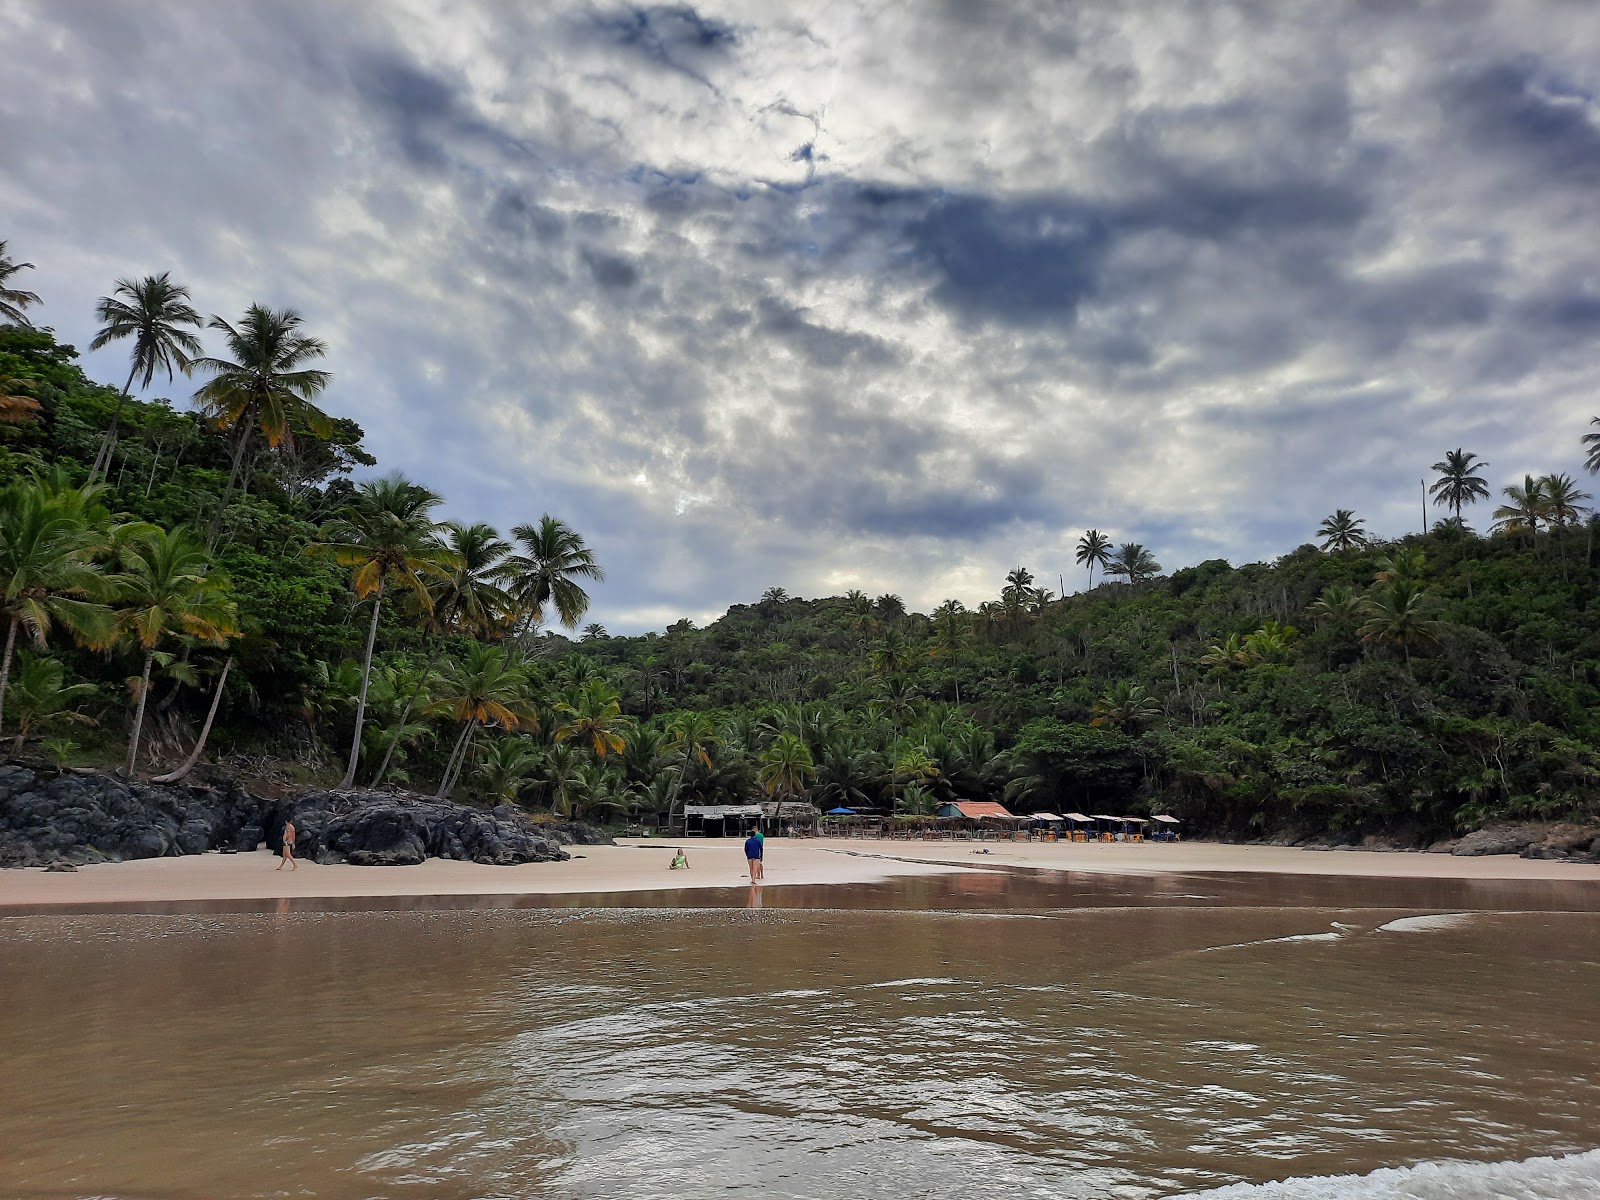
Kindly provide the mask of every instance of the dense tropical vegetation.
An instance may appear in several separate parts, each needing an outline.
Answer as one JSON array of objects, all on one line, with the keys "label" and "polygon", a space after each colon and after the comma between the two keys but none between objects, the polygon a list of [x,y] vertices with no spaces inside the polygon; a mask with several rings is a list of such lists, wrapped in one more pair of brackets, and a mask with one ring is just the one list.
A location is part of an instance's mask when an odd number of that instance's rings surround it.
[{"label": "dense tropical vegetation", "polygon": [[[1463,448],[1443,452],[1430,493],[1440,518],[1430,532],[1383,543],[1348,508],[1334,511],[1306,544],[1271,565],[1208,561],[1167,573],[1145,546],[1089,529],[1075,547],[1088,590],[1058,598],[1018,565],[975,610],[953,599],[923,616],[892,594],[800,599],[777,587],[701,629],[684,619],[661,633],[616,638],[585,618],[602,567],[575,526],[548,514],[510,529],[442,521],[438,494],[402,476],[350,475],[375,466],[355,423],[328,413],[327,348],[295,312],[252,305],[238,321],[201,317],[185,288],[165,274],[118,282],[98,304],[98,345],[125,344],[131,368],[120,390],[90,382],[52,333],[27,322],[38,296],[17,286],[20,264],[0,248],[0,756],[48,757],[176,780],[208,758],[253,779],[426,789],[437,795],[620,821],[681,812],[684,803],[793,798],[916,814],[952,797],[1000,799],[1021,809],[1171,810],[1200,828],[1242,834],[1285,828],[1446,832],[1500,816],[1594,815],[1600,802],[1600,580],[1590,499],[1577,477],[1557,470],[1492,487],[1487,463]],[[1600,471],[1600,433],[1573,431],[1582,469]],[[133,394],[187,376],[182,406]],[[1483,536],[1467,524],[1475,505],[1498,499]]]}]

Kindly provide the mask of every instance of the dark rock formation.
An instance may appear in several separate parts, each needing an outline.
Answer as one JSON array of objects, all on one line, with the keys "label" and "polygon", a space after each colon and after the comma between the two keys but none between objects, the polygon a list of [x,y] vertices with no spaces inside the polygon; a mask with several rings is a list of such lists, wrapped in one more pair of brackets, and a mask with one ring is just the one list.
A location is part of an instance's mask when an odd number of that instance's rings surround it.
[{"label": "dark rock formation", "polygon": [[60,862],[76,864],[199,853],[237,837],[241,826],[259,810],[259,802],[231,783],[216,787],[148,785],[124,782],[105,775],[70,773],[55,775],[14,767],[0,767],[0,866],[39,866]]},{"label": "dark rock formation", "polygon": [[550,828],[507,806],[488,811],[414,797],[355,792],[310,792],[280,803],[267,816],[266,839],[270,848],[281,850],[283,825],[292,818],[296,826],[298,853],[320,863],[347,862],[358,865],[410,865],[435,857],[500,865],[563,860],[568,857]]},{"label": "dark rock formation", "polygon": [[1449,852],[1455,855],[1468,856],[1499,854],[1516,854],[1528,858],[1561,860],[1579,862],[1600,862],[1600,828],[1593,825],[1527,823],[1490,826],[1466,835],[1455,842]]},{"label": "dark rock formation", "polygon": [[361,792],[309,792],[283,800],[262,800],[226,779],[213,786],[128,783],[106,775],[0,767],[0,866],[44,866],[198,854],[211,850],[254,851],[263,841],[280,853],[283,827],[293,817],[300,855],[321,862],[346,862],[358,865],[405,865],[439,857],[501,865],[566,859],[565,844],[609,844],[611,839],[600,830],[576,823],[543,823],[507,805],[490,811],[411,796]]}]

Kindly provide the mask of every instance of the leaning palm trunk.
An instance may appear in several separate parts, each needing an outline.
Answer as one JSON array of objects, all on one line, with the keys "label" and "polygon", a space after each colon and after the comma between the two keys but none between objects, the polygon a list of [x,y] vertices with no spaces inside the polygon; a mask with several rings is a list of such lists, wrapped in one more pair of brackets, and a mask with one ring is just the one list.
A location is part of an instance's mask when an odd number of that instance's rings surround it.
[{"label": "leaning palm trunk", "polygon": [[150,679],[154,655],[154,648],[147,651],[144,662],[134,720],[129,746],[128,758],[125,766],[124,775],[129,778],[134,777]]},{"label": "leaning palm trunk", "polygon": [[241,478],[241,468],[247,447],[253,437],[256,421],[253,413],[242,421],[242,429],[235,449],[228,480],[219,502],[218,508],[208,534],[208,543],[214,545],[223,521],[226,509]]},{"label": "leaning palm trunk", "polygon": [[374,594],[374,607],[366,642],[362,676],[353,738],[348,763],[340,788],[347,789],[353,786],[359,757],[373,653],[383,594],[383,581],[381,576]]},{"label": "leaning palm trunk", "polygon": [[380,765],[369,786],[375,789],[380,785],[388,769],[401,735],[419,697],[430,677],[433,668],[440,654],[440,649],[436,647],[432,654],[397,723],[394,737],[390,741]]},{"label": "leaning palm trunk", "polygon": [[151,782],[160,783],[175,783],[185,778],[198,763],[202,755],[217,712],[233,659],[231,653],[226,659],[217,683],[208,713],[195,745],[186,759],[178,768],[171,772],[154,778]]},{"label": "leaning palm trunk", "polygon": [[475,718],[468,721],[453,748],[446,765],[435,799],[443,799],[454,783],[454,777],[458,756],[464,756],[464,749],[475,724]]},{"label": "leaning palm trunk", "polygon": [[137,362],[130,373],[123,389],[119,396],[110,426],[104,436],[86,483],[92,485],[103,469],[109,475],[109,466],[117,440],[120,417],[125,404],[131,393],[131,383],[138,371]]},{"label": "leaning palm trunk", "polygon": [[459,780],[472,751],[478,724],[475,718],[469,725],[467,736],[462,748],[462,752],[456,763],[454,774],[450,778],[446,792],[447,796],[452,793]]},{"label": "leaning palm trunk", "polygon": [[2,657],[0,657],[0,728],[3,728],[4,718],[4,707],[17,631],[22,619],[14,614],[9,624]]}]

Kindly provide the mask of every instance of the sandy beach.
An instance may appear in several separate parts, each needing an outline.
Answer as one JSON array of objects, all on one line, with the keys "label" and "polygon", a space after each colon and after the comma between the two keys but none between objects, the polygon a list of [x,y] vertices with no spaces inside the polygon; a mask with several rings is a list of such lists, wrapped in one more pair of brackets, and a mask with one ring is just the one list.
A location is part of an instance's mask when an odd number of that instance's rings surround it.
[{"label": "sandy beach", "polygon": [[[408,867],[366,867],[304,863],[295,871],[275,870],[277,860],[265,850],[243,854],[212,854],[88,866],[67,874],[31,869],[0,871],[0,912],[8,907],[211,900],[457,895],[556,895],[749,886],[740,841],[731,838],[684,842],[692,866],[688,871],[667,870],[673,844],[659,839],[623,839],[617,846],[574,847],[571,861],[502,867],[444,860]],[[1600,881],[1600,866],[1495,856],[1462,858],[1445,855],[1308,850],[1208,843],[1124,844],[915,842],[842,839],[771,840],[765,886],[854,884],[1009,866],[1045,870],[1141,875],[1222,872],[1427,879]]]}]

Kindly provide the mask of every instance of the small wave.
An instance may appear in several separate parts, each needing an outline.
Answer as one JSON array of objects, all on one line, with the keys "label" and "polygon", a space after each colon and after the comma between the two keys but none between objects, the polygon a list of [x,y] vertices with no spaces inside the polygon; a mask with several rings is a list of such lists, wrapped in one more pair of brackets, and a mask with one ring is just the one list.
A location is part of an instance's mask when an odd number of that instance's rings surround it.
[{"label": "small wave", "polygon": [[1430,1200],[1600,1200],[1600,1150],[1557,1157],[1538,1157],[1520,1161],[1493,1163],[1437,1162],[1402,1168],[1384,1168],[1365,1175],[1303,1177],[1265,1184],[1236,1184],[1200,1193],[1189,1193],[1171,1200]]},{"label": "small wave", "polygon": [[1197,953],[1205,953],[1284,943],[1337,941],[1344,937],[1344,932],[1331,932],[1288,935],[1272,938],[1203,948]]},{"label": "small wave", "polygon": [[1377,932],[1413,932],[1428,931],[1456,927],[1470,921],[1472,914],[1468,913],[1421,915],[1393,920],[1378,927]]}]

